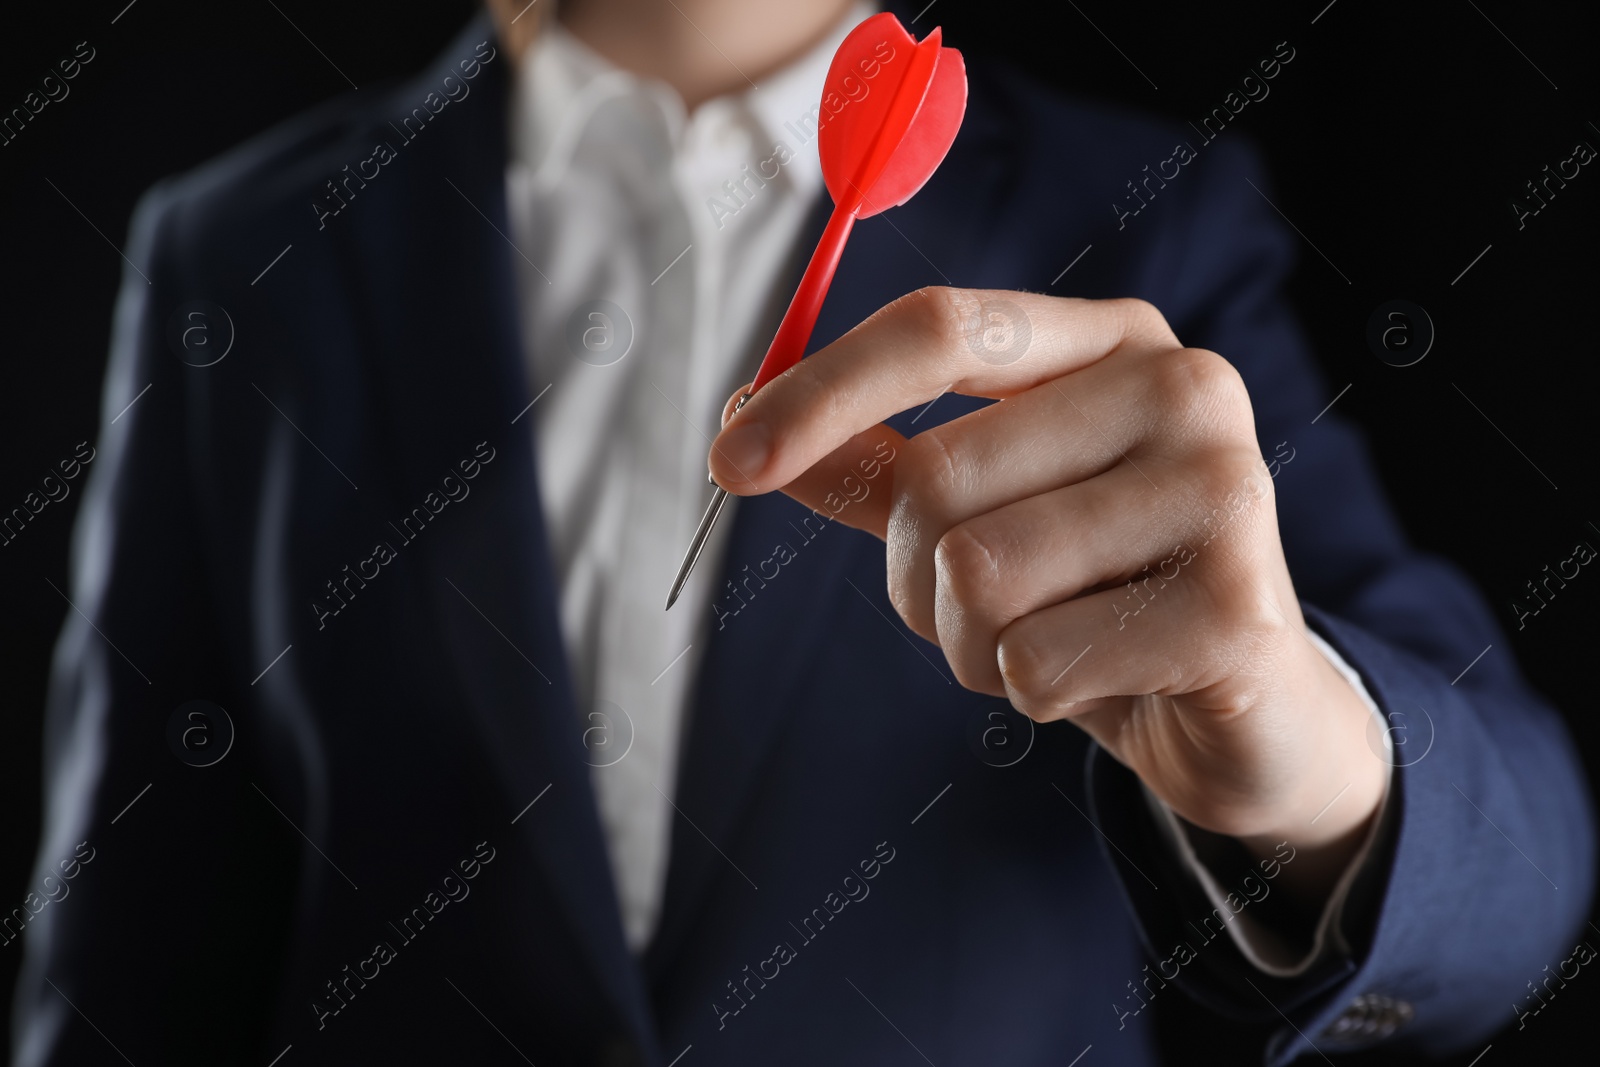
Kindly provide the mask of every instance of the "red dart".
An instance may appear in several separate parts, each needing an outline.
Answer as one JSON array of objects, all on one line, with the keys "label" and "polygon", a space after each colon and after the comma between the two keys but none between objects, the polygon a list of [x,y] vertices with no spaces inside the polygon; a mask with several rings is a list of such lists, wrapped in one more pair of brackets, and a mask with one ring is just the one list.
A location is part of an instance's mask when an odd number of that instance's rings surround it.
[{"label": "red dart", "polygon": [[825,182],[836,206],[751,388],[751,395],[801,359],[854,222],[905,202],[925,184],[950,149],[965,111],[967,88],[963,59],[956,49],[941,47],[941,30],[937,27],[917,43],[892,13],[884,12],[862,21],[841,44],[829,69],[822,100],[819,150]]},{"label": "red dart", "polygon": [[[963,58],[957,50],[941,46],[941,30],[937,27],[918,43],[891,12],[868,17],[847,36],[835,54],[825,82],[819,117],[819,153],[826,186],[835,203],[834,210],[750,389],[739,399],[735,411],[771,380],[801,360],[855,221],[904,203],[927,182],[952,145],[965,111],[967,87]],[[718,486],[679,569],[665,607],[672,607],[699,557],[729,494]]]}]

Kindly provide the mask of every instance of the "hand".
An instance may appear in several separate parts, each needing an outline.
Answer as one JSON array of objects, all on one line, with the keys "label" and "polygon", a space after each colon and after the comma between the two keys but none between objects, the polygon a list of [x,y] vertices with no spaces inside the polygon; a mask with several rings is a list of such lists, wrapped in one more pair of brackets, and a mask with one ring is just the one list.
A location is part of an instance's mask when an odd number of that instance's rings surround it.
[{"label": "hand", "polygon": [[[893,447],[889,492],[872,492],[838,512],[841,520],[886,540],[889,600],[911,629],[939,646],[961,685],[1003,697],[1036,721],[1069,718],[1133,771],[1173,810],[1198,827],[1236,837],[1262,856],[1287,839],[1301,854],[1287,883],[1309,896],[1326,890],[1351,857],[1384,794],[1387,770],[1366,743],[1370,711],[1309,640],[1278,537],[1273,488],[1255,438],[1250,400],[1237,372],[1219,354],[1182,347],[1158,310],[1137,300],[1093,301],[932,287],[903,297],[773,381],[735,414],[730,400],[709,460],[715,480],[744,496],[779,489],[804,504],[832,514],[859,462]],[[931,401],[948,390],[1000,401],[906,440],[880,420]],[[983,343],[1010,336],[1021,352]]]}]

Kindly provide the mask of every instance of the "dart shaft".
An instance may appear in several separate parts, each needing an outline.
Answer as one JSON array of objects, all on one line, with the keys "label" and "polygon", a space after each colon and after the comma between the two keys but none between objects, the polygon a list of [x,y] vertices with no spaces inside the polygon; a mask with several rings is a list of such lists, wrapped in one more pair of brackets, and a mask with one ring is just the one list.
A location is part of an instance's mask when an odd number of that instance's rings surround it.
[{"label": "dart shaft", "polygon": [[800,361],[807,345],[856,218],[853,209],[840,205],[835,208],[761,365],[749,393],[753,394],[774,378]]},{"label": "dart shaft", "polygon": [[718,486],[704,514],[694,537],[683,559],[665,605],[666,609],[670,609],[678,598],[683,587],[695,566],[730,494],[724,489]]},{"label": "dart shaft", "polygon": [[[800,361],[803,356],[854,223],[861,198],[854,196],[850,201],[836,205],[752,384],[735,405],[735,412],[771,380]],[[701,555],[729,494],[718,487],[685,554],[666,603],[667,610],[675,603]]]},{"label": "dart shaft", "polygon": [[[704,514],[694,537],[682,561],[664,608],[669,610],[677,600],[685,583],[692,572],[719,517],[729,495],[728,491],[718,486]],[[754,391],[753,387],[738,398],[733,409],[736,413],[752,398]],[[708,480],[714,484],[708,473]]]}]

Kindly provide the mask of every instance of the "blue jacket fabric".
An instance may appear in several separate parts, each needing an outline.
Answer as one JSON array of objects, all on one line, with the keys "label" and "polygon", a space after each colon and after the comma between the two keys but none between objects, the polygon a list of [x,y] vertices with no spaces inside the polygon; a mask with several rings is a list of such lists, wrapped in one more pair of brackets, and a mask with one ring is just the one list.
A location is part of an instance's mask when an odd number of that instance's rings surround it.
[{"label": "blue jacket fabric", "polygon": [[[1034,727],[1002,701],[962,690],[935,649],[908,632],[887,603],[882,544],[844,526],[821,529],[781,494],[740,503],[722,575],[744,583],[740,610],[715,622],[692,698],[661,927],[641,959],[625,946],[561,638],[532,448],[505,193],[507,66],[480,18],[418,79],[337,99],[146,195],[132,225],[97,448],[74,544],[71,611],[56,654],[47,726],[47,814],[38,872],[58,879],[21,920],[28,952],[16,1003],[18,1064],[166,1063],[909,1064],[1036,1064],[1157,1062],[1145,1001],[1176,994],[1146,979],[1186,939],[1195,954],[1170,981],[1223,1014],[1273,1023],[1268,1063],[1354,1047],[1323,1033],[1358,995],[1403,999],[1415,1012],[1385,1043],[1433,1052],[1457,1049],[1501,1027],[1579,927],[1594,881],[1587,789],[1559,718],[1521,679],[1484,601],[1458,571],[1407,546],[1358,435],[1336,413],[1280,292],[1296,243],[1254,187],[1270,188],[1242,142],[1071,102],[974,61],[968,118],[947,161],[916,199],[857,228],[814,336],[817,348],[901,293],[935,283],[1151,300],[1185,343],[1222,352],[1246,378],[1275,483],[1284,547],[1310,622],[1355,667],[1391,722],[1406,717],[1388,834],[1347,930],[1353,951],[1293,980],[1253,971],[1226,937],[1199,937],[1209,905],[1174,872],[1132,777],[1068,723]],[[204,767],[178,758],[189,701],[225,709],[207,721],[225,755]],[[177,358],[192,301],[205,301],[224,359],[203,368]],[[1126,183],[1173,156],[1181,143],[1194,155],[1133,215]],[[959,416],[980,402],[945,396],[907,433]]]}]

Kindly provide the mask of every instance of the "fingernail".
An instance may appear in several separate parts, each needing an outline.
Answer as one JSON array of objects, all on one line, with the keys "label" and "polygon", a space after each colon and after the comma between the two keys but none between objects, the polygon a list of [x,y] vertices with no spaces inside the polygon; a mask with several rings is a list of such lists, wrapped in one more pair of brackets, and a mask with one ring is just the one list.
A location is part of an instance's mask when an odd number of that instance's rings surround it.
[{"label": "fingernail", "polygon": [[763,421],[751,420],[725,431],[715,444],[714,451],[745,482],[753,483],[766,464],[771,452],[770,431]]}]

